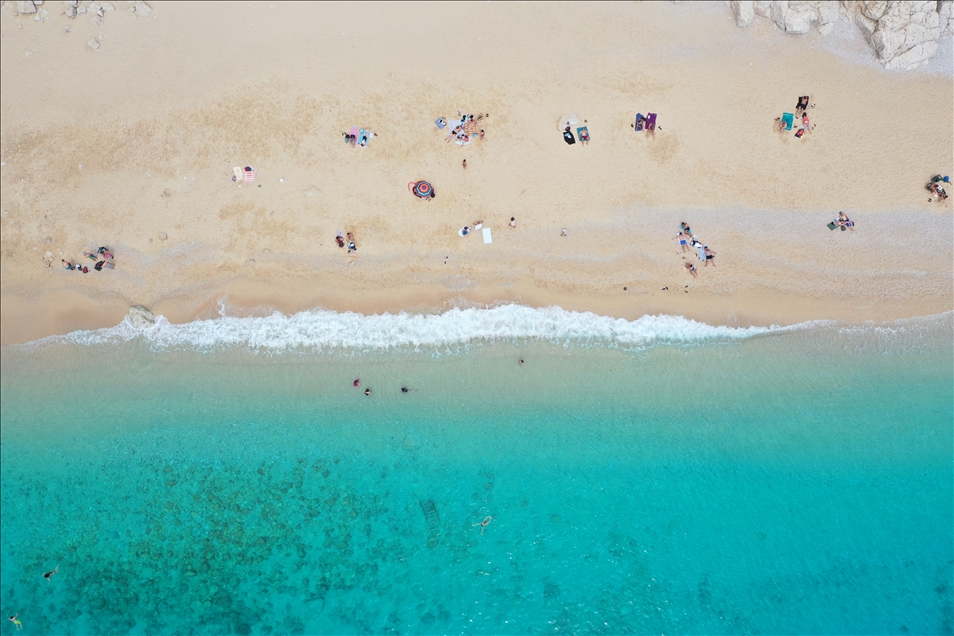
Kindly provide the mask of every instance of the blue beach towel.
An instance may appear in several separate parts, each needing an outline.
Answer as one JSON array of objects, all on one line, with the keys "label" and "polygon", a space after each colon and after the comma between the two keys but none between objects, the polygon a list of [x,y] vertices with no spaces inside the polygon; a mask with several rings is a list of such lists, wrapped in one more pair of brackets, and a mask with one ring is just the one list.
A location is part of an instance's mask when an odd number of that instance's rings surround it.
[{"label": "blue beach towel", "polygon": [[634,129],[637,131],[642,131],[644,126],[645,118],[641,113],[637,113],[636,116]]},{"label": "blue beach towel", "polygon": [[786,130],[791,130],[793,126],[794,120],[794,115],[791,113],[783,113],[782,120],[786,126]]},{"label": "blue beach towel", "polygon": [[589,137],[588,128],[585,126],[576,128],[578,138],[582,141],[589,141]]}]

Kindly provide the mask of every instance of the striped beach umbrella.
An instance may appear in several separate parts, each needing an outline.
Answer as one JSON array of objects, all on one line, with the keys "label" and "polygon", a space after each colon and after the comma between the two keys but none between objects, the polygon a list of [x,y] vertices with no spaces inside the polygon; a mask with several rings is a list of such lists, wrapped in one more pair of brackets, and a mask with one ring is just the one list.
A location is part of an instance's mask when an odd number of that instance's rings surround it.
[{"label": "striped beach umbrella", "polygon": [[434,191],[433,187],[429,182],[421,180],[412,184],[413,186],[412,191],[414,195],[420,198],[434,197]]}]

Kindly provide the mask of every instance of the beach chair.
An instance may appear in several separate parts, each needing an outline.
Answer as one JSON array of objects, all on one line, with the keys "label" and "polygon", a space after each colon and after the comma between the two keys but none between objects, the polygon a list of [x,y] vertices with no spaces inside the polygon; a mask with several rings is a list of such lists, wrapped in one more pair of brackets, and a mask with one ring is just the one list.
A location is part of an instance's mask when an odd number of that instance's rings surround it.
[{"label": "beach chair", "polygon": [[656,127],[656,123],[657,115],[656,113],[648,113],[646,121],[646,131],[654,131]]},{"label": "beach chair", "polygon": [[783,113],[782,120],[786,127],[785,130],[792,130],[793,125],[794,121],[794,113]]}]

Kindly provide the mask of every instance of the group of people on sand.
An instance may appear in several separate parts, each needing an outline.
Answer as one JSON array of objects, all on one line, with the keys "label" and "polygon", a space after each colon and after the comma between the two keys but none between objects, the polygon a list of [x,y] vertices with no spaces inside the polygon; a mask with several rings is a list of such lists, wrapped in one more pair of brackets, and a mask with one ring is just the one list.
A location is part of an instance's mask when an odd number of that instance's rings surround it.
[{"label": "group of people on sand", "polygon": [[[357,250],[354,236],[352,232],[347,232],[347,253],[350,254],[355,253]],[[339,230],[336,234],[335,241],[339,248],[344,248],[346,244],[345,241],[345,236],[344,232]]]},{"label": "group of people on sand", "polygon": [[[101,246],[96,253],[84,252],[84,257],[94,262],[93,269],[101,272],[104,268],[109,269],[114,269],[115,265],[113,261],[114,256],[107,247]],[[61,262],[64,268],[69,271],[77,271],[85,274],[89,272],[89,266],[78,263],[75,264],[62,258]]]},{"label": "group of people on sand", "polygon": [[839,213],[839,217],[828,224],[829,229],[834,230],[839,228],[843,231],[848,230],[854,231],[854,223],[843,211]]},{"label": "group of people on sand", "polygon": [[464,114],[458,111],[458,119],[449,122],[443,117],[438,118],[435,123],[439,130],[450,129],[445,142],[455,141],[460,146],[468,145],[475,138],[482,140],[485,138],[485,130],[482,125],[482,122],[485,117],[489,117],[489,113],[479,115],[469,114]]},{"label": "group of people on sand", "polygon": [[949,184],[950,182],[950,177],[937,174],[931,180],[925,187],[932,195],[927,201],[932,202],[936,200],[943,201],[947,199],[948,195],[942,183]]},{"label": "group of people on sand", "polygon": [[[680,222],[679,231],[673,239],[681,248],[682,253],[686,253],[695,248],[699,259],[703,261],[704,266],[707,267],[711,264],[715,268],[715,257],[717,253],[702,242],[698,238],[692,231],[689,225],[685,222]],[[698,277],[697,267],[693,263],[685,262],[684,267],[694,278]]]},{"label": "group of people on sand", "polygon": [[378,135],[367,129],[360,129],[355,126],[351,126],[348,132],[343,132],[342,135],[346,143],[352,146],[363,147],[367,147],[371,139],[375,138]]},{"label": "group of people on sand", "polygon": [[781,133],[791,129],[797,120],[800,120],[801,126],[795,131],[795,138],[801,138],[813,128],[807,113],[808,108],[814,109],[816,104],[810,104],[810,96],[801,96],[798,99],[794,115],[790,113],[784,113],[782,117],[777,117],[775,120],[778,132]]},{"label": "group of people on sand", "polygon": [[[587,120],[584,120],[583,125],[577,128],[577,132],[581,145],[587,145],[590,140],[590,136],[588,131]],[[569,124],[564,128],[563,135],[564,141],[569,145],[575,144],[576,140]]]}]

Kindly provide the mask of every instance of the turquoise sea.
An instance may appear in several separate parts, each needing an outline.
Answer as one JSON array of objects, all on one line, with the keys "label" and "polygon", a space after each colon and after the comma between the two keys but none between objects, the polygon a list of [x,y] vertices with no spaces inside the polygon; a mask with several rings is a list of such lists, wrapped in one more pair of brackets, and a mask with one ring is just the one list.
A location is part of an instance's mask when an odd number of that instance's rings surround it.
[{"label": "turquoise sea", "polygon": [[506,306],[455,310],[436,316],[361,316],[318,311],[292,316],[225,318],[137,331],[129,325],[3,348],[0,462],[0,600],[4,617],[18,613],[25,634],[663,634],[952,634],[954,618],[954,314],[865,326],[822,321],[785,328],[719,329],[669,316],[626,321],[558,310]]}]

